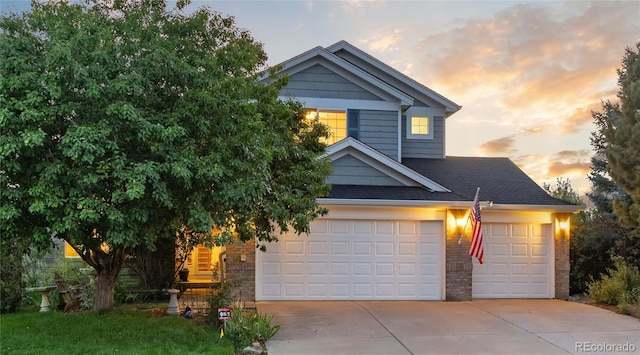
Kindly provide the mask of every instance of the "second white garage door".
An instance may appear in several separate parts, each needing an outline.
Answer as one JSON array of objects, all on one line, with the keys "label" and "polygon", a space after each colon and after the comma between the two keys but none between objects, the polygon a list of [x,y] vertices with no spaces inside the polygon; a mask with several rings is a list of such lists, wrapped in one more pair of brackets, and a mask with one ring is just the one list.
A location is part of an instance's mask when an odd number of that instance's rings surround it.
[{"label": "second white garage door", "polygon": [[310,235],[283,235],[277,243],[268,245],[265,253],[257,252],[256,265],[256,300],[314,300],[337,299],[362,300],[441,300],[441,252],[443,236],[442,222],[369,220],[318,219],[312,223]]},{"label": "second white garage door", "polygon": [[473,262],[473,287],[472,298],[551,298],[551,291],[550,280],[552,280],[550,269],[552,265],[550,257],[552,244],[551,233],[551,224],[515,224],[487,223],[483,225],[484,245],[484,264],[480,265],[474,257]]}]

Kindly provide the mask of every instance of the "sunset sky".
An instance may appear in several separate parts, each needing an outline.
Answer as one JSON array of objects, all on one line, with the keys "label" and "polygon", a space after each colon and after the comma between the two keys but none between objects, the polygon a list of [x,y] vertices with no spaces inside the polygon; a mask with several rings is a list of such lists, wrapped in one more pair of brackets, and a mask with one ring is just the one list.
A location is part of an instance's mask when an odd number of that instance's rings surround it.
[{"label": "sunset sky", "polygon": [[[556,177],[570,178],[574,188],[582,195],[590,188],[585,176],[590,170],[590,158],[593,154],[589,139],[594,128],[590,111],[601,109],[601,100],[614,99],[617,88],[617,71],[626,47],[633,46],[640,38],[640,1],[359,1],[238,1],[192,1],[191,9],[205,5],[219,12],[234,16],[239,27],[249,30],[256,39],[264,44],[271,65],[277,64],[316,46],[328,46],[341,40],[347,41],[462,106],[461,110],[447,119],[447,154],[451,156],[507,156],[539,183],[555,183]],[[9,6],[28,6],[28,2],[0,0],[4,11]]]},{"label": "sunset sky", "polygon": [[316,46],[327,46],[344,39],[464,107],[447,119],[447,154],[453,156],[507,156],[541,185],[545,182],[555,184],[556,177],[570,178],[575,189],[582,194],[590,188],[585,176],[590,170],[590,158],[593,154],[589,139],[594,128],[590,112],[601,108],[601,99],[614,98],[617,90],[617,69],[621,62],[625,47],[632,46],[640,39],[640,1],[593,2],[579,1],[562,2],[556,1],[387,1],[239,1],[193,2],[195,6],[207,3],[212,9],[235,16],[238,26],[250,30],[255,38],[263,43],[271,64],[277,64]]}]

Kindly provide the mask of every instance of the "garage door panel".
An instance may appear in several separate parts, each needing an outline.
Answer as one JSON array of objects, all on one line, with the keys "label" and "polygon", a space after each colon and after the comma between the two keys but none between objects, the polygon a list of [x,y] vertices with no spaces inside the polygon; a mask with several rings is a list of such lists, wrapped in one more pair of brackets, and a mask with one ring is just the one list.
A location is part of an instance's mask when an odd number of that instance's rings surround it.
[{"label": "garage door panel", "polygon": [[308,253],[311,255],[327,255],[328,249],[328,243],[325,241],[310,241],[308,244]]},{"label": "garage door panel", "polygon": [[349,254],[349,243],[347,242],[342,242],[332,241],[331,244],[331,255],[334,256],[340,256],[338,255],[348,256]]},{"label": "garage door panel", "polygon": [[545,263],[532,263],[531,266],[531,276],[541,276],[545,278],[548,277],[548,265]]},{"label": "garage door panel", "polygon": [[515,224],[511,226],[511,237],[514,238],[528,238],[530,234],[529,231],[529,225],[517,224]]},{"label": "garage door panel", "polygon": [[400,262],[397,264],[398,268],[398,276],[402,277],[405,276],[416,277],[417,274],[416,269],[416,263],[414,262],[410,262],[402,263],[404,262]]},{"label": "garage door panel", "polygon": [[398,296],[403,297],[411,298],[416,297],[417,293],[417,285],[414,283],[399,283],[398,286]]},{"label": "garage door panel", "polygon": [[509,247],[507,243],[499,243],[495,242],[497,243],[492,243],[490,244],[488,249],[490,250],[489,256],[494,257],[507,257],[509,253],[508,254]]},{"label": "garage door panel", "polygon": [[331,263],[331,276],[349,276],[350,272],[349,271],[349,263],[345,262],[333,262],[335,263]]},{"label": "garage door panel", "polygon": [[370,282],[362,283],[355,282],[354,284],[353,282],[353,293],[355,297],[360,298],[372,298],[373,296],[373,286]]},{"label": "garage door panel", "polygon": [[383,256],[393,256],[394,254],[394,242],[376,242],[376,246],[375,251],[376,249],[376,255]]},{"label": "garage door panel", "polygon": [[418,248],[417,243],[413,242],[401,242],[399,243],[398,244],[398,255],[401,256],[411,256],[413,257],[417,255],[417,250]]},{"label": "garage door panel", "polygon": [[396,223],[392,221],[376,221],[375,224],[375,235],[378,236],[392,236],[396,235]]},{"label": "garage door panel", "polygon": [[376,283],[375,286],[375,295],[373,295],[377,298],[390,298],[394,296],[395,292],[394,287],[394,283]]},{"label": "garage door panel", "polygon": [[514,276],[528,276],[530,275],[529,268],[529,264],[525,263],[512,263],[511,266],[511,275]]},{"label": "garage door panel", "polygon": [[280,262],[261,262],[263,273],[265,275],[278,275],[281,273],[280,266]]},{"label": "garage door panel", "polygon": [[349,296],[350,292],[349,288],[349,284],[348,282],[336,283],[331,283],[331,293],[330,297],[343,297],[345,298]]},{"label": "garage door panel", "polygon": [[548,255],[548,246],[544,244],[532,244],[531,247],[531,255],[537,257],[541,257],[546,258]]},{"label": "garage door panel", "polygon": [[281,285],[279,282],[264,282],[262,285],[262,291],[264,295],[264,296],[268,297],[277,298],[282,298]]},{"label": "garage door panel", "polygon": [[303,255],[304,253],[304,242],[300,241],[295,241],[287,240],[289,241],[285,241],[285,252],[286,254],[295,255]]},{"label": "garage door panel", "polygon": [[485,224],[485,226],[483,226],[483,232],[488,231],[492,236],[497,237],[506,237],[510,234],[508,232],[509,228],[509,225],[503,224],[491,224],[493,225],[488,225],[488,229]]},{"label": "garage door panel", "polygon": [[373,242],[366,242],[362,241],[364,242],[353,242],[354,250],[354,256],[367,256],[367,257],[372,255],[373,247]]},{"label": "garage door panel", "polygon": [[284,265],[284,274],[288,276],[300,276],[304,275],[304,270],[305,266],[303,262],[285,262]]},{"label": "garage door panel", "polygon": [[358,221],[354,222],[354,232],[356,235],[359,234],[364,234],[369,235],[373,234],[374,223],[370,221]]},{"label": "garage door panel", "polygon": [[394,276],[394,264],[389,262],[390,263],[376,263],[375,268],[375,276]]},{"label": "garage door panel", "polygon": [[324,276],[328,275],[328,270],[327,263],[325,262],[309,262],[308,265],[308,275],[313,276]]},{"label": "garage door panel", "polygon": [[[256,295],[257,300],[350,299],[415,299],[434,300],[441,299],[441,244],[444,239],[441,222],[342,220],[327,219],[313,222],[310,236],[282,235],[279,243],[267,246],[267,253],[259,253],[257,262]],[[321,226],[319,233],[313,228]]]},{"label": "garage door panel", "polygon": [[416,222],[405,221],[399,221],[398,226],[399,232],[397,233],[401,236],[408,236],[412,237],[416,235],[417,235],[418,226]]},{"label": "garage door panel", "polygon": [[296,283],[286,283],[285,286],[285,296],[288,297],[299,297],[304,295],[304,283],[300,282]]},{"label": "garage door panel", "polygon": [[307,283],[308,287],[308,296],[311,297],[324,297],[328,296],[328,292],[327,283],[321,283],[309,282]]},{"label": "garage door panel", "polygon": [[354,276],[373,276],[373,264],[369,262],[355,262],[357,263],[353,263]]},{"label": "garage door panel", "polygon": [[332,235],[346,234],[350,234],[351,230],[350,228],[351,224],[347,221],[344,221],[338,220],[331,223],[330,224],[330,231]]}]

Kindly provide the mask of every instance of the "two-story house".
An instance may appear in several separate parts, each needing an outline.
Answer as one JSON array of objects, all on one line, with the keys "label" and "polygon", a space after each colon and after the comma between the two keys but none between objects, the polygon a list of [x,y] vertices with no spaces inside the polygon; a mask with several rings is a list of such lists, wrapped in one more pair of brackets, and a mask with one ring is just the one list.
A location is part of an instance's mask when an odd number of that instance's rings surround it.
[{"label": "two-story house", "polygon": [[[226,250],[229,275],[233,279],[234,270],[243,270],[243,279],[251,284],[242,298],[260,300],[468,300],[474,298],[567,298],[569,290],[569,215],[582,208],[551,197],[507,158],[450,157],[445,152],[446,120],[462,107],[346,42],[342,41],[325,48],[316,47],[282,63],[282,71],[290,76],[290,83],[281,92],[282,99],[294,98],[304,103],[310,119],[317,119],[330,127],[332,132],[327,153],[335,170],[327,180],[332,186],[330,195],[318,201],[331,212],[313,222],[310,235],[282,235],[278,243],[268,245],[266,253],[256,252],[253,245],[231,246]],[[471,231],[467,216],[478,187],[484,239],[484,264],[469,255]]]}]

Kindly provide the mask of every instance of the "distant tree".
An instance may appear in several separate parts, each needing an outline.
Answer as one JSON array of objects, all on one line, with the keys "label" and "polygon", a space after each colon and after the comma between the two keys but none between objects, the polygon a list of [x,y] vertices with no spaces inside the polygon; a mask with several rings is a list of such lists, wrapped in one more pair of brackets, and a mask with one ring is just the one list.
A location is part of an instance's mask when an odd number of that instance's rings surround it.
[{"label": "distant tree", "polygon": [[562,178],[557,178],[555,186],[545,183],[543,185],[543,189],[551,196],[558,199],[578,205],[583,203],[578,193],[573,189],[570,179],[563,180]]},{"label": "distant tree", "polygon": [[640,41],[635,48],[626,48],[621,67],[617,70],[619,89],[617,95],[619,103],[604,102],[604,113],[607,118],[604,133],[607,145],[605,150],[608,163],[608,171],[614,182],[629,195],[617,195],[613,202],[614,211],[621,225],[629,230],[640,239]]},{"label": "distant tree", "polygon": [[308,232],[310,220],[326,212],[315,201],[329,190],[323,181],[330,172],[330,162],[321,158],[326,146],[319,139],[327,135],[327,127],[304,120],[304,109],[297,103],[280,101],[277,96],[287,79],[272,74],[270,83],[260,84],[257,79],[265,69],[266,54],[248,32],[235,27],[233,17],[226,17],[203,8],[186,15],[179,10],[168,11],[164,0],[90,1],[84,3],[61,1],[44,2],[32,1],[29,13],[3,15],[0,21],[0,223],[2,237],[26,243],[47,245],[52,236],[66,240],[97,273],[95,310],[112,309],[115,283],[125,260],[137,246],[153,251],[159,238],[171,238],[181,228],[204,233],[216,226],[220,232],[210,242],[223,245],[236,238],[243,240],[258,239],[258,244],[275,239],[274,230],[293,228],[297,233]]}]

